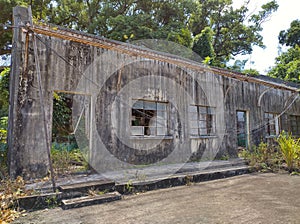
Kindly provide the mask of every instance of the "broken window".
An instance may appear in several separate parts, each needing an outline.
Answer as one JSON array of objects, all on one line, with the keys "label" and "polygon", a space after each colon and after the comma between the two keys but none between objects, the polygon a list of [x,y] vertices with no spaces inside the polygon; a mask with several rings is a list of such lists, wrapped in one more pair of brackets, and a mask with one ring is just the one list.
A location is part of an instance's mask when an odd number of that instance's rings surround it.
[{"label": "broken window", "polygon": [[149,101],[142,100],[138,100],[133,104],[132,109],[131,134],[135,136],[163,136],[167,135],[167,103],[163,102]]},{"label": "broken window", "polygon": [[206,136],[215,135],[216,131],[215,118],[215,108],[204,106],[194,105],[190,105],[189,108],[189,116],[190,130],[190,134],[194,136]]},{"label": "broken window", "polygon": [[291,133],[295,136],[300,136],[300,116],[292,115],[290,115],[290,129]]},{"label": "broken window", "polygon": [[279,129],[279,119],[278,114],[265,112],[264,114],[265,128],[266,136],[274,136],[279,135],[280,130]]}]

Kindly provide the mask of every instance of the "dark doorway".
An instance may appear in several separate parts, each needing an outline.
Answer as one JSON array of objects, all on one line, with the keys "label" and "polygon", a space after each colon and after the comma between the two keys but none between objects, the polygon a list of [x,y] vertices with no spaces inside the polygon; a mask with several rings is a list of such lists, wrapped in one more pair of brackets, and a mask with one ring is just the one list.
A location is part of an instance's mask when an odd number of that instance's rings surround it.
[{"label": "dark doorway", "polygon": [[245,111],[238,111],[236,112],[237,122],[237,145],[240,147],[245,147],[245,149],[248,145],[248,129],[247,112]]}]

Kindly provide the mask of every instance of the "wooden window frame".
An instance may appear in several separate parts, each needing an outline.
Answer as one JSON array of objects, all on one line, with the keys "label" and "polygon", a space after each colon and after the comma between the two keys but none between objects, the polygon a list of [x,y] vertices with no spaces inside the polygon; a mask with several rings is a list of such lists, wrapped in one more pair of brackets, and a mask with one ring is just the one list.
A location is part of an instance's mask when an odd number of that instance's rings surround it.
[{"label": "wooden window frame", "polygon": [[189,116],[189,130],[190,136],[215,136],[216,134],[216,112],[215,114],[216,108],[212,107],[200,105],[190,105],[188,110]]},{"label": "wooden window frame", "polygon": [[132,106],[131,111],[131,136],[168,136],[168,102],[160,101],[152,101],[140,99],[137,99]]}]

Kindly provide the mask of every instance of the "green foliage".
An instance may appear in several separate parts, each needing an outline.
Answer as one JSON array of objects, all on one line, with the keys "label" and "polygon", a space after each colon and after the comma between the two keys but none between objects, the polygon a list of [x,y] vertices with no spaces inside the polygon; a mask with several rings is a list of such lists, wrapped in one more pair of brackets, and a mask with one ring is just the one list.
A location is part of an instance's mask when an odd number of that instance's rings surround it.
[{"label": "green foliage", "polygon": [[72,105],[72,100],[67,94],[61,93],[54,93],[53,100],[53,120],[52,135],[52,139],[55,141],[62,141],[57,138],[61,138],[66,139],[70,138],[70,133],[72,133],[72,109],[71,111]]},{"label": "green foliage", "polygon": [[1,117],[0,120],[0,143],[6,143],[7,137],[7,131],[8,121],[8,117]]},{"label": "green foliage", "polygon": [[248,60],[235,60],[233,65],[229,67],[231,68],[231,69],[238,72],[242,72],[243,71],[246,64]]},{"label": "green foliage", "polygon": [[4,179],[4,178],[7,174],[7,141],[8,117],[9,99],[9,76],[10,70],[11,69],[7,68],[0,73],[0,179]]},{"label": "green foliage", "polygon": [[278,152],[274,146],[271,146],[266,143],[261,142],[256,148],[256,146],[251,150],[244,149],[244,150],[240,152],[240,156],[247,160],[250,166],[256,171],[264,171],[262,172],[269,171],[277,171],[280,167],[282,163],[282,158],[281,153]]},{"label": "green foliage", "polygon": [[287,170],[291,173],[300,171],[300,139],[294,139],[291,134],[288,134],[283,131],[277,139],[278,145],[274,146],[275,145],[271,146],[265,143],[260,143],[258,147],[254,147],[251,151],[246,150],[240,151],[240,156],[244,158],[248,161],[250,166],[251,166],[257,171],[278,171],[281,169]]},{"label": "green foliage", "polygon": [[9,102],[9,80],[10,68],[5,68],[0,74],[0,118],[4,116],[8,116]]},{"label": "green foliage", "polygon": [[289,29],[285,31],[281,31],[279,34],[279,43],[282,45],[291,46],[288,50],[277,57],[276,60],[275,65],[268,73],[269,76],[279,78],[287,81],[300,82],[300,20],[294,20],[291,24]]},{"label": "green foliage", "polygon": [[[151,39],[163,39],[172,41],[186,46],[190,46],[192,41],[191,34],[186,25],[191,8],[192,1],[183,0],[167,1],[152,1],[143,0],[135,2],[131,1],[127,2],[119,1],[120,6],[123,6],[123,10],[115,11],[108,17],[106,13],[106,30],[102,30],[101,34],[109,38],[122,41],[128,41],[127,37],[131,36],[130,40]],[[109,3],[114,1],[107,1],[107,6],[110,7]]]},{"label": "green foliage", "polygon": [[175,31],[170,32],[167,37],[167,40],[170,41],[174,42],[186,47],[190,48],[192,44],[193,40],[192,35],[191,37],[191,32],[186,28],[182,28],[181,30],[177,32]]},{"label": "green foliage", "polygon": [[86,170],[88,169],[88,163],[86,159],[87,157],[83,155],[83,153],[78,149],[69,149],[66,145],[62,144],[63,145],[53,144],[52,146],[51,153],[51,157],[54,170],[57,176],[58,175],[62,175],[74,172]]},{"label": "green foliage", "polygon": [[259,71],[258,71],[254,69],[245,69],[241,71],[242,73],[248,75],[252,76],[256,76],[259,75]]},{"label": "green foliage", "polygon": [[197,1],[197,6],[191,15],[191,18],[189,22],[190,29],[194,36],[196,36],[202,32],[206,27],[210,27],[214,34],[212,44],[215,54],[215,58],[213,65],[218,66],[226,64],[232,56],[248,54],[252,52],[254,45],[264,47],[260,33],[262,30],[262,23],[270,16],[272,12],[276,11],[278,7],[277,1],[272,1],[262,6],[262,9],[256,14],[249,14],[248,8],[246,4],[235,10],[232,6],[232,1],[228,0],[209,0],[205,1]]},{"label": "green foliage", "polygon": [[125,193],[130,193],[128,194],[134,193],[135,189],[133,185],[133,183],[130,179],[125,185],[123,190],[124,190]]},{"label": "green foliage", "polygon": [[300,20],[295,20],[290,24],[290,28],[286,30],[282,30],[279,34],[279,38],[278,36],[279,42],[280,44],[293,47],[296,47],[296,45],[300,46]]},{"label": "green foliage", "polygon": [[232,66],[228,66],[229,69],[232,70],[242,73],[246,75],[255,76],[259,75],[259,71],[249,68],[251,69],[245,69],[245,66],[248,60],[235,60],[234,64]]},{"label": "green foliage", "polygon": [[[31,6],[33,12],[33,16],[38,19],[46,19],[51,13],[50,14],[51,9],[51,5],[56,1],[46,0],[33,0],[29,1],[25,0],[0,0],[0,6],[1,10],[0,17],[0,23],[10,25],[12,25],[13,7],[18,6],[24,6],[26,7]],[[0,55],[6,54],[11,52],[12,28],[8,27],[4,28],[0,25]]]},{"label": "green foliage", "polygon": [[2,178],[3,180],[7,173],[7,136],[7,129],[8,117],[3,117],[1,118],[0,119],[0,181]]},{"label": "green foliage", "polygon": [[54,196],[49,196],[45,198],[45,203],[47,204],[47,208],[53,209],[54,208],[58,207],[59,205],[58,199],[56,195],[52,195]]},{"label": "green foliage", "polygon": [[269,76],[273,77],[280,78],[287,81],[300,82],[300,48],[297,44],[295,47],[288,49],[288,51],[283,53],[279,56],[276,58],[275,67],[271,69],[268,73]]},{"label": "green foliage", "polygon": [[279,144],[282,155],[287,165],[289,172],[293,172],[294,170],[294,166],[296,162],[296,160],[299,160],[300,158],[300,137],[298,140],[294,139],[290,133],[288,134],[283,131],[277,139],[278,144]]},{"label": "green foliage", "polygon": [[[13,12],[12,10],[13,6],[17,3],[14,1],[4,0],[0,0],[0,6],[1,10],[0,17],[0,23],[11,25],[12,23],[12,14]],[[0,55],[10,53],[11,48],[10,46],[12,38],[12,30],[4,27],[0,26],[0,37],[1,35],[0,42]]]},{"label": "green foliage", "polygon": [[[215,66],[225,67],[226,62],[230,60],[232,56],[251,53],[254,45],[263,47],[262,37],[260,33],[262,30],[262,24],[273,12],[277,10],[278,6],[274,0],[262,6],[262,9],[256,14],[252,14],[248,11],[247,4],[237,9],[232,8],[232,0],[209,0],[205,1],[183,0],[154,1],[144,0],[135,1],[131,0],[88,0],[84,1],[66,0],[34,0],[30,1],[14,0],[0,0],[0,7],[2,11],[0,18],[0,23],[7,23],[11,24],[12,18],[12,7],[18,5],[31,6],[33,10],[33,15],[36,19],[79,30],[121,41],[131,41],[143,39],[163,39],[173,41],[187,47],[195,46],[203,59],[210,57],[209,63]],[[11,29],[5,31],[7,37],[1,38],[0,47],[2,49],[9,48],[11,41]],[[199,39],[203,39],[205,43],[199,42]],[[196,37],[193,44],[193,37]]]},{"label": "green foliage", "polygon": [[196,37],[194,39],[194,44],[192,50],[197,53],[201,57],[204,59],[208,57],[211,59],[215,58],[215,54],[212,43],[213,39],[213,34],[214,34],[211,28],[209,27],[205,27],[201,32],[200,34],[196,35]]}]

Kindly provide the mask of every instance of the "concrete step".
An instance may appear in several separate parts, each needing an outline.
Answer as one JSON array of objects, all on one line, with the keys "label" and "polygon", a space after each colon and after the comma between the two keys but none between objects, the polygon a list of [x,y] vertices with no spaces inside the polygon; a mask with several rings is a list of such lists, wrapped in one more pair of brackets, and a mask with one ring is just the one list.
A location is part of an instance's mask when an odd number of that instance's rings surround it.
[{"label": "concrete step", "polygon": [[[193,162],[187,163],[180,168],[176,173],[180,174],[181,173],[194,172],[206,170],[224,169],[241,166],[245,166],[247,165],[245,160],[244,159],[236,158],[238,159],[234,159],[223,161],[214,161],[199,163],[201,164]],[[205,166],[205,163],[207,163],[209,164]]]},{"label": "concrete step", "polygon": [[97,181],[92,181],[76,183],[65,185],[58,186],[58,188],[63,194],[63,198],[67,199],[68,198],[72,198],[79,197],[85,195],[90,191],[106,192],[110,192],[115,191],[115,182],[110,180],[95,180]]},{"label": "concrete step", "polygon": [[221,168],[209,170],[196,171],[190,172],[177,173],[171,176],[165,177],[158,177],[149,179],[145,181],[133,181],[129,183],[120,183],[116,185],[116,190],[121,193],[124,194],[143,191],[147,191],[184,185],[189,185],[187,184],[220,179],[240,175],[245,174],[250,172],[250,167],[246,165],[237,166]]},{"label": "concrete step", "polygon": [[62,207],[64,210],[69,209],[77,208],[87,206],[105,203],[114,201],[119,200],[121,199],[121,195],[119,192],[115,191],[113,192],[105,193],[101,195],[93,195],[79,197],[71,199],[63,200],[62,201]]},{"label": "concrete step", "polygon": [[76,182],[61,185],[57,188],[61,191],[55,194],[51,193],[31,196],[31,197],[24,198],[24,202],[19,199],[21,207],[32,210],[46,208],[52,206],[49,202],[53,201],[53,206],[61,204],[63,209],[68,209],[103,203],[122,199],[121,198],[121,194],[129,194],[134,193],[178,186],[187,185],[194,183],[219,179],[245,174],[250,172],[250,166],[244,165],[244,161],[240,160],[233,161],[227,161],[215,162],[206,169],[205,168],[207,164],[200,166],[196,164],[190,163],[179,172],[170,173],[169,170],[173,168],[172,165],[156,167],[156,171],[152,166],[152,171],[153,175],[146,176],[142,181],[137,179],[134,175],[129,178],[125,178],[116,184],[109,179],[95,175],[93,178],[102,178],[100,179],[80,179],[82,180],[77,179]]}]

